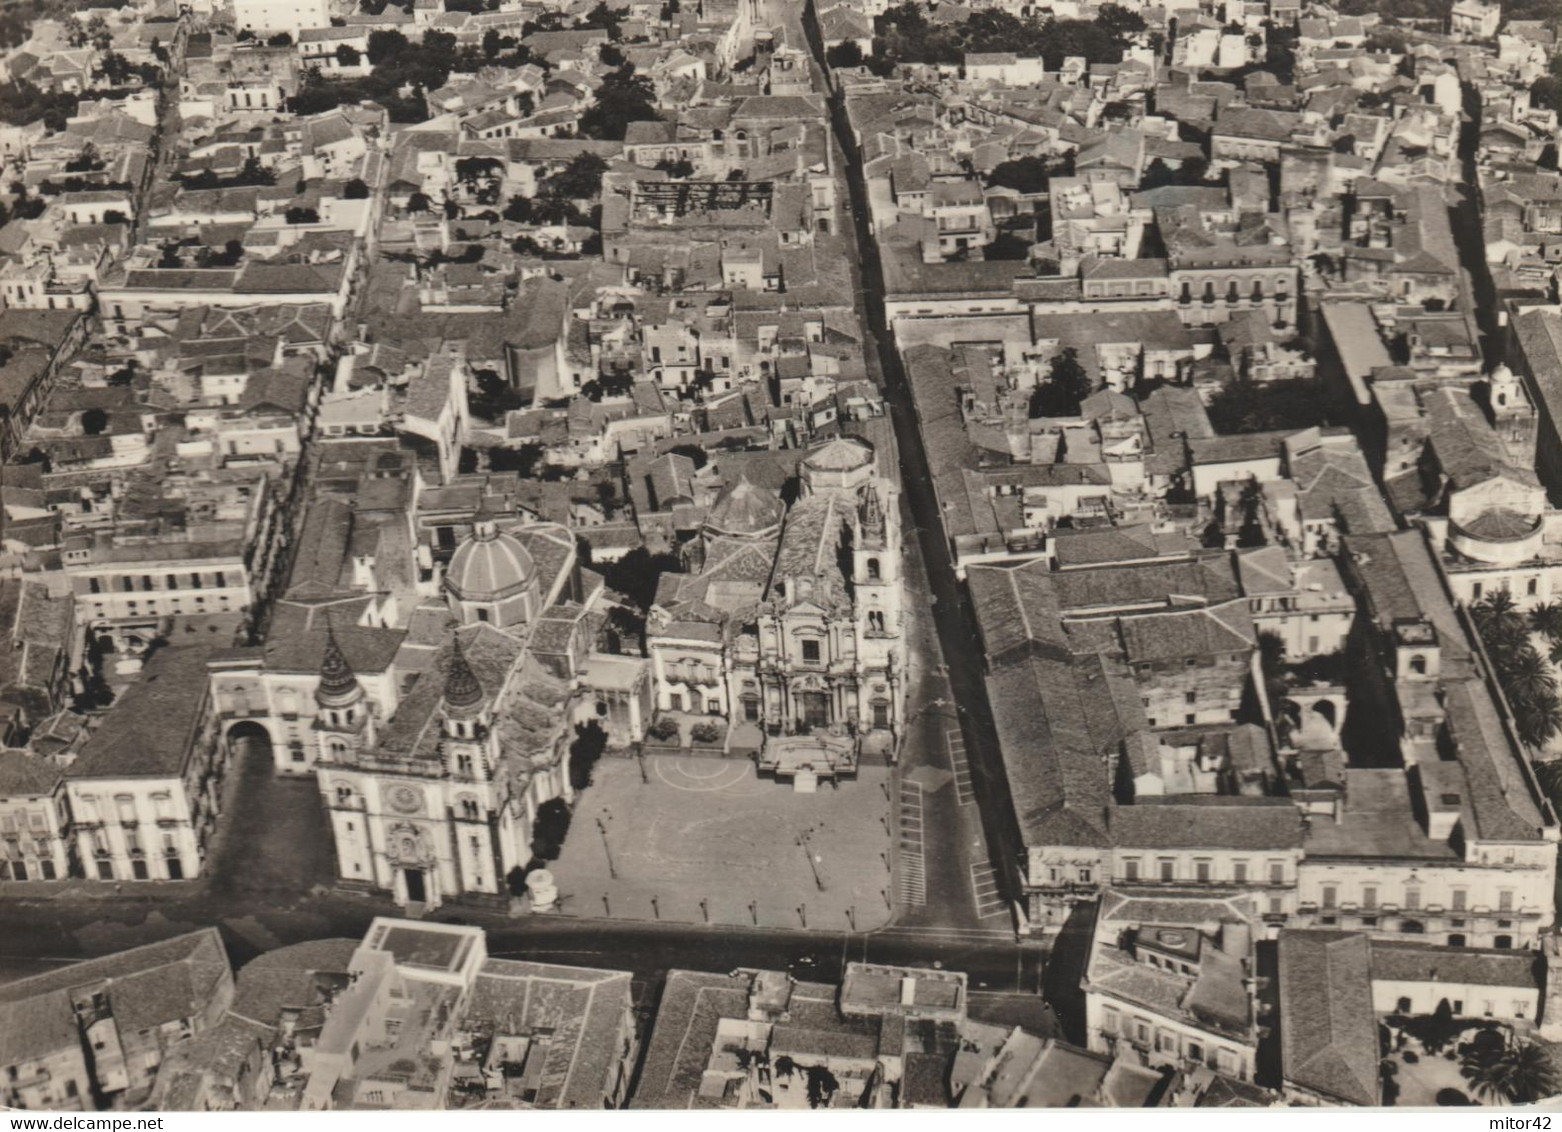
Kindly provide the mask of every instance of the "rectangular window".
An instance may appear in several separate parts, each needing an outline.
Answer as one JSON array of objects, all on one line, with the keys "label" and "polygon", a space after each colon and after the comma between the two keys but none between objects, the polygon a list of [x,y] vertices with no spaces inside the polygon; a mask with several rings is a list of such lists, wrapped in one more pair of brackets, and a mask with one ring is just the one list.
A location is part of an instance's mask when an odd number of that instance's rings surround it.
[{"label": "rectangular window", "polygon": [[1337,899],[1337,887],[1333,885],[1325,885],[1322,889],[1321,905],[1325,909],[1332,909],[1336,907]]},{"label": "rectangular window", "polygon": [[1211,862],[1208,860],[1199,860],[1195,862],[1196,878],[1199,883],[1209,883],[1211,876]]},{"label": "rectangular window", "polygon": [[1127,881],[1133,882],[1140,880],[1139,873],[1140,862],[1136,859],[1129,859],[1124,861],[1124,876]]},{"label": "rectangular window", "polygon": [[809,662],[818,662],[820,658],[820,651],[819,642],[815,640],[805,640],[801,642],[803,660]]},{"label": "rectangular window", "polygon": [[1405,906],[1406,910],[1416,910],[1420,908],[1420,890],[1415,887],[1406,887],[1405,894]]},{"label": "rectangular window", "polygon": [[1466,911],[1467,891],[1461,888],[1453,890],[1451,896],[1451,908],[1455,911]]},{"label": "rectangular window", "polygon": [[1513,910],[1513,890],[1500,890],[1498,896],[1498,910],[1501,912],[1509,912]]},{"label": "rectangular window", "polygon": [[1364,910],[1374,910],[1377,906],[1377,890],[1375,886],[1369,885],[1363,887],[1362,892],[1362,906]]},{"label": "rectangular window", "polygon": [[1272,884],[1283,884],[1285,881],[1285,867],[1283,861],[1271,861],[1269,865],[1269,882]]},{"label": "rectangular window", "polygon": [[1240,860],[1233,862],[1233,881],[1238,884],[1243,884],[1247,883],[1248,877],[1248,862]]},{"label": "rectangular window", "polygon": [[1160,880],[1164,882],[1171,882],[1174,878],[1174,861],[1171,859],[1161,859],[1158,863]]}]

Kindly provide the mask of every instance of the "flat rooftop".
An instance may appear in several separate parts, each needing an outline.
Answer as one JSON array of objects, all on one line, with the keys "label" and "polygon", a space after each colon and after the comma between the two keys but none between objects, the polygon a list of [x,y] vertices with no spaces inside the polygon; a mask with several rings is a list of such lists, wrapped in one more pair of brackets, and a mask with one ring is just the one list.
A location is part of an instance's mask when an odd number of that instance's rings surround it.
[{"label": "flat rooftop", "polygon": [[426,968],[454,973],[463,966],[473,944],[473,937],[469,934],[400,925],[383,925],[372,931],[367,941],[369,947],[390,952],[398,966]]}]

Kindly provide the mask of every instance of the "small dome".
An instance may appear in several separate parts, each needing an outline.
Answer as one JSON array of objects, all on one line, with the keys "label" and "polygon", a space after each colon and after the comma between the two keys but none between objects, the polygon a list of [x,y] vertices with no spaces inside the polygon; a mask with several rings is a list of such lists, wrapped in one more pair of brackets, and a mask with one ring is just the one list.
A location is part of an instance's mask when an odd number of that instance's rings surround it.
[{"label": "small dome", "polygon": [[863,441],[853,438],[838,438],[823,445],[806,457],[805,464],[809,469],[825,472],[850,472],[866,466],[873,461],[873,449]]},{"label": "small dome", "polygon": [[1513,381],[1514,377],[1512,370],[1504,363],[1500,363],[1493,368],[1489,375],[1489,381],[1493,384],[1499,384]]},{"label": "small dome", "polygon": [[521,593],[533,579],[536,572],[534,560],[523,544],[510,534],[498,532],[493,523],[484,521],[478,524],[473,536],[462,542],[452,557],[445,575],[445,585],[460,599],[482,601],[501,600]]},{"label": "small dome", "polygon": [[706,526],[718,533],[732,535],[759,535],[772,530],[780,524],[785,513],[785,507],[778,495],[774,492],[756,485],[741,473],[736,482],[724,490],[714,503],[706,519]]},{"label": "small dome", "polygon": [[1538,522],[1505,508],[1495,508],[1485,512],[1464,526],[1465,531],[1476,538],[1491,541],[1502,541],[1522,538],[1535,532]]}]

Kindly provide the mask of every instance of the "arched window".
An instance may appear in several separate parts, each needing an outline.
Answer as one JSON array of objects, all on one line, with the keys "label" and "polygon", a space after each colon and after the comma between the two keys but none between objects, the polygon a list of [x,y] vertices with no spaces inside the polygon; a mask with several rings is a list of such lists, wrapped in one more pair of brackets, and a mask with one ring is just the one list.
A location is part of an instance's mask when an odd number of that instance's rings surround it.
[{"label": "arched window", "polygon": [[1411,671],[1419,675],[1424,675],[1427,671],[1427,665],[1426,658],[1420,654],[1415,654],[1410,661],[1410,667]]},{"label": "arched window", "polygon": [[350,785],[340,784],[335,787],[336,803],[340,806],[348,806],[352,804],[354,791]]},{"label": "arched window", "polygon": [[881,575],[880,561],[876,558],[869,558],[866,563],[867,576],[869,580],[876,581],[880,579]]},{"label": "arched window", "polygon": [[344,759],[348,751],[347,745],[342,739],[333,739],[328,743],[327,748],[330,757],[334,760],[339,760]]},{"label": "arched window", "polygon": [[464,797],[461,801],[462,816],[469,819],[476,819],[479,814],[477,802],[473,799]]}]

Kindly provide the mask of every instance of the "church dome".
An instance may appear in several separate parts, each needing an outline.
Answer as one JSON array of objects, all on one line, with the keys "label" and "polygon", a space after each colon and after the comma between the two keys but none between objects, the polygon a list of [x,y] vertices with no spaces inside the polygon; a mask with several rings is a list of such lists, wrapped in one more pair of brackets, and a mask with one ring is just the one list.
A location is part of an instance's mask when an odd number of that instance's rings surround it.
[{"label": "church dome", "polygon": [[515,536],[499,532],[491,522],[479,522],[472,537],[462,542],[452,557],[445,575],[445,584],[459,599],[475,601],[496,601],[519,594],[531,583],[536,573],[535,561],[524,545]]},{"label": "church dome", "polygon": [[873,452],[870,446],[861,440],[853,438],[838,438],[823,445],[809,454],[805,461],[805,466],[812,471],[840,473],[855,471],[870,464],[873,459]]},{"label": "church dome", "polygon": [[736,482],[723,491],[712,506],[706,520],[706,526],[715,533],[742,536],[757,536],[773,531],[782,521],[786,508],[777,493],[756,485],[744,475],[740,475]]}]

